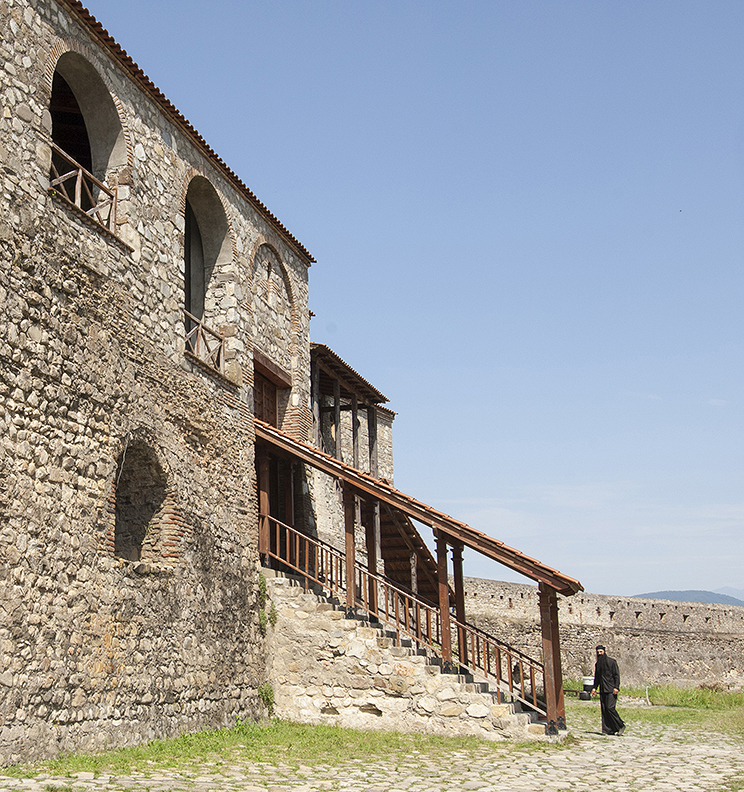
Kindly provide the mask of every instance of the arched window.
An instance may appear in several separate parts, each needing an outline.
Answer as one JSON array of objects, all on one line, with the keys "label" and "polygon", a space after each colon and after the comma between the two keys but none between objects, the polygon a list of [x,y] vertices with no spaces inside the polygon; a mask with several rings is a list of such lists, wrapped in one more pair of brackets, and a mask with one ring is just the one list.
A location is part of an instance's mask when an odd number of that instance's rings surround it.
[{"label": "arched window", "polygon": [[197,176],[190,182],[186,198],[185,223],[185,262],[184,303],[186,311],[199,321],[205,318],[206,300],[212,276],[215,268],[231,259],[231,248],[227,217],[217,192],[207,179]]},{"label": "arched window", "polygon": [[186,351],[202,362],[224,374],[225,370],[224,336],[208,325],[216,320],[216,301],[210,292],[211,281],[215,269],[232,260],[232,249],[227,218],[221,201],[214,187],[204,177],[198,176],[191,180],[186,197],[185,216],[184,263],[184,306],[186,337]]},{"label": "arched window", "polygon": [[126,164],[126,142],[120,119],[113,100],[97,71],[85,58],[75,52],[66,52],[59,58],[53,77],[50,103],[53,148],[50,180],[51,186],[72,203],[113,231],[115,226],[113,191],[104,184],[111,169]]}]

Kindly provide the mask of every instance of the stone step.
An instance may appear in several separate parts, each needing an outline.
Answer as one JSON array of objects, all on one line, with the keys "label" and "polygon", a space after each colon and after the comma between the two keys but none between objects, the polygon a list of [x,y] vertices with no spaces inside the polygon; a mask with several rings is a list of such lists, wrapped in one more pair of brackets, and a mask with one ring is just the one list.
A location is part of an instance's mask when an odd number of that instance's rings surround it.
[{"label": "stone step", "polygon": [[[298,621],[312,629],[327,630],[321,627],[312,628],[307,619],[313,612],[321,619],[327,614],[339,625],[327,645],[338,662],[350,662],[358,666],[350,678],[352,686],[345,694],[337,681],[314,693],[298,689],[294,695],[306,704],[304,710],[285,712],[288,717],[310,718],[310,722],[366,724],[368,728],[380,728],[398,707],[414,707],[396,727],[404,728],[408,719],[430,717],[431,725],[426,730],[442,729],[444,733],[480,733],[489,740],[505,734],[528,740],[544,735],[545,725],[537,720],[535,713],[523,711],[517,703],[499,703],[496,686],[460,667],[453,673],[442,673],[442,659],[430,649],[418,645],[409,637],[402,637],[387,625],[371,620],[363,613],[347,614],[343,603],[322,593],[307,591],[300,580],[276,573],[271,576],[271,592],[278,604],[284,602],[297,614],[305,614]],[[315,709],[306,705],[312,695],[317,696]],[[353,712],[353,721],[344,720],[347,712]],[[363,675],[368,667],[369,676],[366,681]]]}]

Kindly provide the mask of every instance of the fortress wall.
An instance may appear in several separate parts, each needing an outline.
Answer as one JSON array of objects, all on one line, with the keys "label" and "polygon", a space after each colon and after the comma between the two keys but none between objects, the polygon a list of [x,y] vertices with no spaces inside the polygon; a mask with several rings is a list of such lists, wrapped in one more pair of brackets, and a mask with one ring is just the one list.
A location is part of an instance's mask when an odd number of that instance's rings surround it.
[{"label": "fortress wall", "polygon": [[[619,661],[623,682],[634,685],[657,684],[721,684],[737,687],[744,685],[744,607],[616,597],[581,592],[572,598],[558,597],[563,671],[566,678],[579,678],[585,671],[593,674],[594,648],[599,642],[605,645],[609,654]],[[466,610],[468,618],[483,629],[536,657],[541,657],[541,646],[537,587],[529,585],[465,578]]]}]

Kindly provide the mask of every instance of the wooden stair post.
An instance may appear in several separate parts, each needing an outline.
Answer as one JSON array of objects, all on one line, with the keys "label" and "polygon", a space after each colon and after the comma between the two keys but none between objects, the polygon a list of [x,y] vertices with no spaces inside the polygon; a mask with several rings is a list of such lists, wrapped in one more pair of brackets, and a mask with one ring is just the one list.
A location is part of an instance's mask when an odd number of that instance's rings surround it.
[{"label": "wooden stair post", "polygon": [[355,609],[356,599],[355,548],[355,523],[356,501],[354,493],[349,485],[343,485],[343,498],[345,533],[346,609],[347,617],[353,617]]},{"label": "wooden stair post", "polygon": [[269,459],[266,454],[262,453],[259,458],[258,463],[259,515],[260,513],[258,544],[259,553],[262,559],[268,564],[268,555],[270,547],[270,529],[269,522],[270,500],[269,496],[270,478],[270,468]]},{"label": "wooden stair post", "polygon": [[449,585],[447,568],[448,564],[447,553],[447,542],[446,535],[438,529],[433,529],[435,534],[437,557],[439,613],[440,617],[441,633],[440,637],[443,663],[442,671],[446,673],[454,673],[456,669],[452,661],[451,637],[449,611]]},{"label": "wooden stair post", "polygon": [[[455,615],[458,622],[464,624],[466,620],[464,592],[463,569],[463,543],[453,543],[452,548],[453,567],[455,596]],[[468,655],[466,635],[464,628],[458,627],[458,643],[459,659],[461,664],[467,664],[468,660]]]},{"label": "wooden stair post", "polygon": [[539,602],[541,622],[544,674],[544,688],[547,716],[546,734],[553,735],[558,734],[559,724],[559,714],[562,718],[561,725],[565,729],[565,710],[563,700],[562,680],[560,656],[560,646],[557,611],[557,592],[545,583],[539,582]]},{"label": "wooden stair post", "polygon": [[368,589],[368,610],[372,616],[377,616],[377,583],[375,577],[378,571],[377,564],[379,540],[379,522],[380,508],[379,501],[362,501],[362,521],[364,526],[368,561],[367,565],[370,575]]}]

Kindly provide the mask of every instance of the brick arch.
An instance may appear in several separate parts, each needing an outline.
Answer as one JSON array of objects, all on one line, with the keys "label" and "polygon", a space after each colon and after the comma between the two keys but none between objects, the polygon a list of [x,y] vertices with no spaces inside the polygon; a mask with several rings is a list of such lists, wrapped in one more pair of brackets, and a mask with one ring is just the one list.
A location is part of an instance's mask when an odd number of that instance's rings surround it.
[{"label": "brick arch", "polygon": [[172,563],[172,559],[179,557],[186,528],[178,506],[178,499],[169,464],[152,432],[143,426],[128,433],[120,442],[110,489],[106,543],[109,554],[133,562],[159,562]]},{"label": "brick arch", "polygon": [[238,259],[238,251],[236,234],[233,219],[231,215],[232,206],[228,203],[223,194],[214,183],[206,169],[197,168],[190,166],[181,180],[181,189],[178,212],[181,216],[185,216],[186,210],[186,201],[189,188],[194,178],[198,177],[202,177],[211,185],[220,201],[226,219],[231,246],[233,262]]},{"label": "brick arch", "polygon": [[295,338],[301,330],[301,326],[299,308],[292,279],[286,266],[275,245],[265,237],[260,236],[254,245],[250,255],[251,292],[255,294],[253,279],[256,259],[261,249],[265,247],[272,251],[276,259],[282,274],[282,278],[285,284],[290,302],[291,322],[291,326],[293,334],[293,347],[296,342]]},{"label": "brick arch", "polygon": [[116,90],[105,69],[99,67],[97,53],[94,49],[74,39],[58,39],[51,48],[46,61],[40,86],[43,92],[43,106],[48,106],[51,98],[53,78],[59,59],[68,52],[76,53],[85,59],[95,70],[109,93],[117,113],[121,127],[126,151],[126,164],[131,167],[134,162],[134,152],[125,110]]}]

